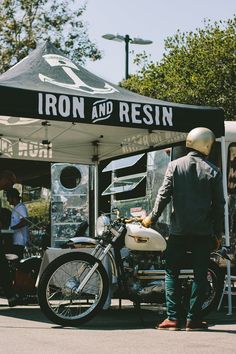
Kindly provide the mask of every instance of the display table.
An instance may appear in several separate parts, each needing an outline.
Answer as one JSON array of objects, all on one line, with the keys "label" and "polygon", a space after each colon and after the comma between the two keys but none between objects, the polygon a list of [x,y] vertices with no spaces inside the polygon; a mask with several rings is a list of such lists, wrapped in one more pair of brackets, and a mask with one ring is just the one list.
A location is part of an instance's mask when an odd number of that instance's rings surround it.
[{"label": "display table", "polygon": [[13,235],[14,231],[11,229],[1,229],[0,231],[1,235]]},{"label": "display table", "polygon": [[[41,276],[46,268],[49,264],[51,262],[58,257],[64,254],[77,251],[79,252],[90,253],[92,252],[94,248],[88,248],[70,249],[50,248],[48,248],[44,253],[41,265],[36,283],[36,287],[38,287],[38,283]],[[111,301],[111,292],[112,274],[111,267],[109,259],[109,255],[108,257],[107,255],[103,261],[103,264],[107,272],[110,284],[109,289],[108,296],[103,308],[103,309],[107,309],[110,307]]]}]

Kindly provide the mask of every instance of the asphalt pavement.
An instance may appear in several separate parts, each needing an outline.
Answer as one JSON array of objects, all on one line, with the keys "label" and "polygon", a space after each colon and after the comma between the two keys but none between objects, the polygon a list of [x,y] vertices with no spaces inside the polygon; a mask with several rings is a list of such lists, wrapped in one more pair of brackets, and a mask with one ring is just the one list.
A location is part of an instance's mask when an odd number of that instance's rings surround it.
[{"label": "asphalt pavement", "polygon": [[155,325],[165,317],[165,311],[148,306],[142,306],[140,310],[135,309],[130,302],[124,301],[121,310],[117,303],[113,303],[109,311],[103,311],[94,319],[79,328],[64,328],[50,322],[41,312],[37,305],[29,306],[21,306],[13,308],[8,308],[6,300],[0,298],[0,354],[7,354],[74,354],[93,354],[97,353],[110,354],[152,354],[156,353],[173,354],[209,354],[232,354],[236,352],[236,308],[233,308],[233,315],[227,315],[227,308],[223,306],[220,312],[213,312],[207,317],[210,327],[208,331],[202,332],[187,332],[183,330],[176,332],[155,330]]}]

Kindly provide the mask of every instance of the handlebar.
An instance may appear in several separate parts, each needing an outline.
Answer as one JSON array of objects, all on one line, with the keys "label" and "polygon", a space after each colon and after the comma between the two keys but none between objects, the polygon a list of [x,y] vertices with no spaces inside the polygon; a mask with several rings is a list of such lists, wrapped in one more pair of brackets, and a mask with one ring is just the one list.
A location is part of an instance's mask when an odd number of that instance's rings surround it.
[{"label": "handlebar", "polygon": [[143,218],[139,217],[133,217],[129,218],[125,218],[124,221],[125,223],[138,222],[142,222]]}]

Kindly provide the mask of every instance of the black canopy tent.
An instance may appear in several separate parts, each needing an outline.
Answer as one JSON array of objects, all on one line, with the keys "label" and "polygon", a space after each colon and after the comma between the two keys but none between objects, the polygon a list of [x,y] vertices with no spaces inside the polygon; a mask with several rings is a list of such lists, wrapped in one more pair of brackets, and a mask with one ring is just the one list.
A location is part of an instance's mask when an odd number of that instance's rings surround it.
[{"label": "black canopy tent", "polygon": [[[25,160],[34,161],[83,163],[97,165],[99,161],[129,154],[133,154],[174,144],[185,140],[186,134],[190,130],[196,127],[203,126],[212,130],[218,138],[224,139],[224,117],[223,110],[219,108],[198,106],[172,103],[150,98],[133,93],[107,82],[89,72],[69,59],[49,42],[38,48],[0,77],[0,156],[2,162],[7,161]],[[226,241],[229,243],[229,233],[226,226]],[[225,197],[227,194],[226,177],[224,183]],[[95,178],[95,192],[97,189],[97,178]],[[95,212],[97,206],[95,193]],[[228,213],[226,213],[226,225]]]},{"label": "black canopy tent", "polygon": [[[188,105],[172,103],[158,100],[136,94],[105,81],[89,72],[66,57],[50,43],[46,42],[43,46],[38,48],[0,77],[0,148],[1,158],[20,160],[93,164],[97,165],[99,161],[129,154],[133,154],[173,144],[185,140],[186,133],[193,128],[203,126],[210,128],[218,138],[224,136],[224,119],[223,110],[219,108]],[[97,178],[95,178],[95,191],[97,191]]]},{"label": "black canopy tent", "polygon": [[0,107],[1,149],[2,157],[22,159],[69,162],[77,162],[90,164],[100,160],[137,152],[184,140],[187,132],[195,127],[204,126],[212,129],[217,137],[224,136],[224,122],[223,111],[218,108],[195,106],[165,102],[136,94],[104,81],[68,59],[52,45],[47,42],[5,73],[0,76]]}]

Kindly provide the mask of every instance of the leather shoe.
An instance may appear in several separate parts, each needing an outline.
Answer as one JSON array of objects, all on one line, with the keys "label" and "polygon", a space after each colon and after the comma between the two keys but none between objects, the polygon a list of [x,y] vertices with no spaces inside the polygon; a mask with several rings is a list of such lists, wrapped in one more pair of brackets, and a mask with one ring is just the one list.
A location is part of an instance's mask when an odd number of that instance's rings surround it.
[{"label": "leather shoe", "polygon": [[161,324],[157,325],[156,329],[161,330],[170,330],[175,331],[180,330],[180,327],[177,320],[171,320],[167,318],[167,319],[164,320]]},{"label": "leather shoe", "polygon": [[186,331],[201,331],[208,330],[208,326],[207,322],[191,320],[187,320],[186,325]]}]

